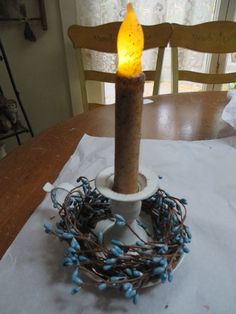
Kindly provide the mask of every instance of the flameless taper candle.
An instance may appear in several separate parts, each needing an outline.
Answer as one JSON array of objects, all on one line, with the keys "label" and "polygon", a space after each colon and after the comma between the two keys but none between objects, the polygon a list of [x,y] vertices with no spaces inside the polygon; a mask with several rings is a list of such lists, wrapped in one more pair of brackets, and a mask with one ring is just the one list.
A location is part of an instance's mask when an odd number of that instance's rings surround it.
[{"label": "flameless taper candle", "polygon": [[138,189],[139,151],[141,135],[141,125],[143,98],[144,76],[142,72],[141,61],[142,52],[144,44],[144,38],[142,28],[136,17],[130,2],[127,6],[127,14],[120,28],[117,41],[118,59],[118,70],[116,76],[116,93],[115,116],[115,172],[113,190],[116,192],[126,194],[136,193]]}]

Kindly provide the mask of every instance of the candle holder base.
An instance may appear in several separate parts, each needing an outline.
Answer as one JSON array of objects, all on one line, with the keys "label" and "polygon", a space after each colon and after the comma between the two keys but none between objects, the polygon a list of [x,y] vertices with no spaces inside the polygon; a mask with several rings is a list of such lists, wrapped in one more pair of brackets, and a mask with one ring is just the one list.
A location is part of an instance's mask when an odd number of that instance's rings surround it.
[{"label": "candle holder base", "polygon": [[141,167],[138,177],[138,193],[126,194],[118,193],[112,190],[114,179],[114,169],[112,166],[101,171],[97,176],[95,181],[95,185],[97,189],[102,195],[111,200],[111,207],[112,213],[117,217],[121,217],[117,225],[113,220],[105,221],[101,221],[96,225],[95,234],[98,235],[101,231],[104,235],[104,244],[109,248],[112,246],[111,241],[113,239],[117,240],[127,245],[135,245],[136,241],[141,241],[145,243],[148,241],[148,236],[144,229],[138,224],[137,219],[139,217],[141,210],[142,200],[147,198],[154,194],[158,187],[158,178],[154,173],[147,169]]}]

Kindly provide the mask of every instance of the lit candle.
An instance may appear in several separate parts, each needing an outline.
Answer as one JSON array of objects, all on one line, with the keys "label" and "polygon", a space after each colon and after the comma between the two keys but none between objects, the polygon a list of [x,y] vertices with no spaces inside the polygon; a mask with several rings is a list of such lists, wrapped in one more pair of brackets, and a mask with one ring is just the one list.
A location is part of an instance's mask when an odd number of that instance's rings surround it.
[{"label": "lit candle", "polygon": [[139,150],[141,135],[141,124],[143,100],[144,76],[142,72],[141,61],[142,52],[144,44],[143,32],[131,5],[130,2],[127,6],[127,14],[120,28],[117,41],[118,59],[118,69],[116,77],[116,93],[115,116],[115,173],[113,190],[119,193],[128,194],[137,192],[138,188],[139,154]]}]

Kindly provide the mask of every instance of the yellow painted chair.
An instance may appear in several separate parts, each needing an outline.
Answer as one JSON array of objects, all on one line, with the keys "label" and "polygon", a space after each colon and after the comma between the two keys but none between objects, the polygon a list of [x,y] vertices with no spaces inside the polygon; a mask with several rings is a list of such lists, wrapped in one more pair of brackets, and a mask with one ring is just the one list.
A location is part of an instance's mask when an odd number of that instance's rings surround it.
[{"label": "yellow painted chair", "polygon": [[[84,111],[89,110],[100,105],[101,104],[88,103],[86,88],[86,81],[94,81],[114,83],[115,81],[115,73],[111,73],[87,70],[85,70],[81,49],[85,48],[97,51],[109,53],[117,53],[117,35],[121,24],[119,21],[92,27],[88,27],[76,25],[69,26],[68,35],[72,42],[77,54],[79,72],[82,97]],[[147,26],[143,26],[144,36],[144,50],[154,48],[158,48],[156,67],[155,71],[144,71],[146,77],[146,81],[154,81],[153,94],[157,94],[159,89],[162,65],[165,47],[167,46],[171,33],[171,25],[167,22],[162,24]]]},{"label": "yellow painted chair", "polygon": [[236,22],[224,21],[216,21],[195,25],[189,26],[176,24],[172,24],[172,32],[170,42],[172,57],[172,93],[178,93],[178,81],[189,81],[206,84],[221,84],[225,83],[236,82],[236,73],[219,73],[219,67],[215,73],[204,73],[182,70],[179,69],[179,48],[183,48],[204,53],[208,53],[223,54],[236,52]]}]

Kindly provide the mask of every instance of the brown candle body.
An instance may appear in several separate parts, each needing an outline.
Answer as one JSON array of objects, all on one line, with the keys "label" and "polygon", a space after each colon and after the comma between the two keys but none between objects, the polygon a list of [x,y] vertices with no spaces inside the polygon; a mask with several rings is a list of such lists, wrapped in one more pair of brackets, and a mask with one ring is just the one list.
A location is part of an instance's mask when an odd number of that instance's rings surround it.
[{"label": "brown candle body", "polygon": [[116,79],[116,93],[115,116],[115,173],[113,190],[119,193],[128,194],[137,192],[138,188],[139,155],[140,142],[141,136],[141,125],[143,101],[144,75],[142,72],[138,77],[130,78],[122,77],[117,74]]}]

